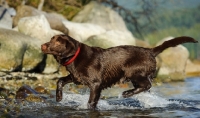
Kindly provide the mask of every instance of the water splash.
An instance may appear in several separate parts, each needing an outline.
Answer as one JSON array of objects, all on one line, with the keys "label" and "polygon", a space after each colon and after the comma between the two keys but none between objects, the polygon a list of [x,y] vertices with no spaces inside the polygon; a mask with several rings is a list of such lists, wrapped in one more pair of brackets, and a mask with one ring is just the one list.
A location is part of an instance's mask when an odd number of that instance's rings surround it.
[{"label": "water splash", "polygon": [[63,93],[63,99],[59,102],[63,105],[65,105],[73,107],[77,107],[79,109],[87,109],[87,102],[89,98],[89,95],[85,94],[86,95],[76,94],[69,94]]},{"label": "water splash", "polygon": [[[170,104],[174,103],[174,101],[170,101],[164,98],[160,97],[154,93],[145,92],[138,94],[133,96],[133,97],[124,99],[126,98],[119,97],[114,99],[110,99],[104,100],[100,99],[98,103],[97,108],[100,110],[107,110],[124,109],[128,109],[145,108],[161,107],[165,107]],[[63,98],[61,102],[59,102],[63,105],[72,106],[70,107],[75,107],[78,109],[87,109],[87,104],[89,97],[89,95],[87,94],[83,95],[79,94],[69,94],[63,93]],[[121,96],[120,94],[119,96]]]},{"label": "water splash", "polygon": [[158,96],[156,93],[152,92],[151,93],[147,92],[142,92],[142,93],[132,96],[132,98],[137,100],[140,101],[141,106],[143,106],[145,108],[160,107],[166,107],[170,104],[175,103],[173,102],[168,100],[168,99]]}]

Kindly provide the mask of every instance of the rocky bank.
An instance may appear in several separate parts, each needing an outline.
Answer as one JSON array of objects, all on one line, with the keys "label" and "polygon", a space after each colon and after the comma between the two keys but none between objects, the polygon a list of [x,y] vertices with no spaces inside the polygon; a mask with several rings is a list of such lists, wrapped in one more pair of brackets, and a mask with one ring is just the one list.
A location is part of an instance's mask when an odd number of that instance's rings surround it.
[{"label": "rocky bank", "polygon": [[[13,72],[34,72],[38,73],[49,74],[57,72],[62,75],[66,75],[67,73],[63,67],[59,68],[59,66],[53,57],[49,55],[44,55],[41,51],[40,46],[44,43],[49,41],[52,36],[59,34],[67,34],[79,41],[83,43],[87,44],[91,46],[96,46],[104,48],[107,48],[120,45],[134,45],[148,47],[152,47],[146,42],[138,41],[127,28],[124,21],[120,15],[109,7],[100,4],[97,2],[93,1],[83,7],[81,11],[70,21],[63,16],[59,14],[55,13],[49,13],[42,11],[38,10],[34,7],[23,5],[18,7],[16,11],[16,15],[12,16],[7,12],[2,18],[0,24],[0,55],[1,53],[0,62],[0,71],[8,73]],[[188,50],[184,46],[180,45],[176,47],[168,49],[158,56],[158,78],[160,78],[164,81],[174,81],[183,80],[188,72],[187,68],[190,68],[187,65],[189,54]],[[191,72],[200,72],[198,67]],[[6,8],[1,7],[0,11],[3,12]],[[160,44],[161,42],[157,43]]]}]

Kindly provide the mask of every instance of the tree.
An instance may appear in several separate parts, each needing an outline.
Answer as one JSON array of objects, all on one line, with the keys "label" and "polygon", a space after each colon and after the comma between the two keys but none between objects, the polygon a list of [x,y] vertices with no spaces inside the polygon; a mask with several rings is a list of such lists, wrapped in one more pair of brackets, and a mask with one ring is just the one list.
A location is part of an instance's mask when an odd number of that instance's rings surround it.
[{"label": "tree", "polygon": [[144,39],[144,33],[149,30],[154,30],[156,29],[155,26],[151,25],[152,23],[152,18],[157,9],[159,4],[158,5],[158,0],[142,0],[138,1],[138,5],[140,6],[140,9],[132,11],[121,6],[116,2],[113,0],[99,0],[101,3],[109,5],[113,9],[117,11],[124,19],[128,25],[127,25],[130,31],[138,37],[142,39]]}]

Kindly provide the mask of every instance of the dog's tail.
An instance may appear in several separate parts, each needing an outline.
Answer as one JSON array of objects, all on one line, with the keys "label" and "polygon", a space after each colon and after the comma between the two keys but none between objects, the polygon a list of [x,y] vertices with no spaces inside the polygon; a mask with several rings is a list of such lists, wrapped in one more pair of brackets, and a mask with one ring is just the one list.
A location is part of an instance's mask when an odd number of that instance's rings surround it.
[{"label": "dog's tail", "polygon": [[166,41],[162,44],[156,47],[152,48],[152,49],[154,56],[156,56],[160,53],[166,49],[170,47],[174,47],[180,44],[189,42],[193,43],[197,43],[199,42],[194,39],[190,37],[184,36],[181,37],[177,37],[168,41]]}]

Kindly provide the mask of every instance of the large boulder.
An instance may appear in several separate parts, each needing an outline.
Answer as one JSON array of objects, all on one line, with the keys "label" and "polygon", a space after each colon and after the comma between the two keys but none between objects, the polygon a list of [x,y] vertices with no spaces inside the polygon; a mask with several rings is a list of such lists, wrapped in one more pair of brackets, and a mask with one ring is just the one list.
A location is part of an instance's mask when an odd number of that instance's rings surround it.
[{"label": "large boulder", "polygon": [[41,42],[39,39],[34,38],[30,37],[18,32],[11,30],[0,28],[0,52],[1,56],[0,61],[0,71],[26,71],[37,70],[42,71],[43,67],[45,66],[41,64],[41,63],[44,57],[44,56],[42,53],[40,48]]},{"label": "large boulder", "polygon": [[64,34],[68,34],[68,29],[63,25],[62,21],[65,20],[66,20],[62,15],[54,13],[48,13],[41,11],[38,10],[33,7],[24,5],[20,5],[22,6],[18,6],[17,11],[17,13],[13,20],[13,23],[14,27],[18,25],[18,21],[19,22],[21,18],[33,16],[44,15],[46,18],[52,29],[60,31],[64,33]]},{"label": "large boulder", "polygon": [[125,32],[117,30],[111,30],[109,31],[108,31],[104,33],[98,35],[92,36],[87,40],[84,43],[91,46],[95,46],[99,47],[106,48],[122,45],[135,45],[135,39],[130,32]]},{"label": "large boulder", "polygon": [[[98,3],[99,2],[93,1],[90,2],[90,3],[85,6],[84,6],[83,10],[78,13],[72,20],[73,22],[86,23],[90,23],[98,25],[104,28],[106,31],[99,34],[95,34],[90,36],[87,40],[81,40],[85,43],[92,46],[96,46],[104,48],[106,48],[121,45],[135,45],[135,39],[131,33],[127,28],[121,16],[116,12],[110,8]],[[93,32],[95,32],[99,29],[93,29],[92,33]],[[76,30],[79,32],[83,32],[82,30],[80,31]],[[69,29],[71,33],[71,28],[69,28]],[[68,27],[67,24],[66,27]]]},{"label": "large boulder", "polygon": [[198,60],[192,62],[192,61],[188,59],[187,61],[186,70],[185,69],[187,77],[196,76],[200,76],[200,61],[196,61]]},{"label": "large boulder", "polygon": [[[184,80],[186,76],[185,75],[186,62],[187,62],[189,55],[189,51],[184,46],[180,45],[177,45],[179,46],[169,48],[165,50],[161,53],[158,55],[158,59],[159,57],[161,63],[160,64],[160,69],[159,69],[157,77],[163,81],[167,82],[168,81],[177,81]],[[158,45],[162,44],[165,41],[172,39],[174,37],[168,37],[159,42]]]},{"label": "large boulder", "polygon": [[[37,16],[25,17],[21,19],[20,20],[18,23],[18,28],[19,32],[21,32],[32,37],[40,39],[42,43],[46,43],[46,42],[50,41],[50,40],[53,36],[59,34],[63,34],[60,32],[52,30],[45,16],[43,15],[39,15],[41,16]],[[44,70],[44,73],[52,73],[58,71],[58,65],[56,61],[53,57],[52,55],[47,55],[46,66]]]},{"label": "large boulder", "polygon": [[22,34],[28,35],[32,37],[40,39],[43,43],[44,43],[50,40],[51,38],[52,37],[57,34],[62,34],[61,32],[57,32],[55,33],[51,28],[47,20],[44,15],[40,15],[38,16],[34,16],[21,18],[19,22],[18,23],[18,28],[19,32],[24,33]]},{"label": "large boulder", "polygon": [[89,23],[78,23],[72,22],[65,20],[64,22],[63,20],[63,24],[69,29],[69,36],[70,36],[77,40],[81,42],[83,42],[89,38],[91,36],[101,34],[106,32],[107,31],[103,28],[101,26]]},{"label": "large boulder", "polygon": [[100,3],[93,1],[90,2],[90,3],[85,6],[84,6],[83,10],[78,13],[78,14],[71,20],[75,22],[86,23],[91,23],[96,24],[106,29],[107,30],[115,30],[128,31],[127,27],[126,27],[125,23],[120,15],[116,12],[110,8],[100,4]]}]

